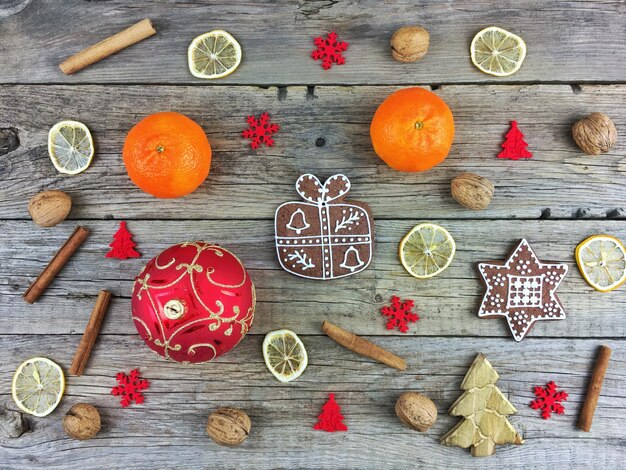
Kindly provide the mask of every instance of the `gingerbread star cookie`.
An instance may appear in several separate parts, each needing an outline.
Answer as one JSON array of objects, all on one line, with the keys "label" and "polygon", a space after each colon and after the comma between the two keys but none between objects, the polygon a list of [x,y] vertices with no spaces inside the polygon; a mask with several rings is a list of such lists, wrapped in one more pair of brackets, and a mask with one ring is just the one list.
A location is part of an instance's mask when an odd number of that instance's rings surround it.
[{"label": "gingerbread star cookie", "polygon": [[522,340],[537,321],[566,319],[563,307],[555,293],[568,271],[568,265],[564,263],[542,263],[538,258],[526,239],[522,239],[507,260],[502,263],[479,263],[478,268],[487,289],[478,313],[479,318],[488,318],[505,317],[514,339],[518,342]]}]

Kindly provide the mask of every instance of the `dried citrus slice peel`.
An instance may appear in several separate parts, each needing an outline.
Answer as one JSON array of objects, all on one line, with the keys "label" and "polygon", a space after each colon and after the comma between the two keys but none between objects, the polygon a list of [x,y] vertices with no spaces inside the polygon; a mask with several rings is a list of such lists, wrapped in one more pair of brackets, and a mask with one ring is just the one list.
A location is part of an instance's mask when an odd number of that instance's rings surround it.
[{"label": "dried citrus slice peel", "polygon": [[447,230],[438,225],[430,223],[422,223],[413,228],[401,241],[399,247],[399,256],[402,264],[407,271],[413,276],[417,278],[424,279],[436,276],[447,268],[453,259],[456,249],[455,241]]},{"label": "dried citrus slice peel", "polygon": [[190,71],[195,77],[209,79],[213,79],[225,77],[235,71],[241,62],[242,55],[241,46],[228,32],[220,30],[214,30],[196,37],[191,43],[188,49],[188,62]]},{"label": "dried citrus slice peel", "polygon": [[486,73],[497,76],[507,76],[513,74],[521,67],[526,55],[526,45],[522,38],[503,29],[493,26],[484,29],[477,34],[472,41],[470,48],[472,62],[477,68]]},{"label": "dried citrus slice peel", "polygon": [[575,252],[576,261],[583,278],[595,289],[601,292],[608,292],[617,288],[626,281],[626,249],[619,239],[609,235],[595,235],[588,238],[578,245]]},{"label": "dried citrus slice peel", "polygon": [[87,169],[91,163],[94,153],[94,146],[92,137],[90,131],[82,122],[67,120],[56,124],[50,129],[48,137],[48,149],[51,160],[55,167],[60,173],[72,175],[80,173]]},{"label": "dried citrus slice peel", "polygon": [[307,354],[304,346],[302,342],[294,332],[285,329],[270,332],[267,334],[263,343],[263,355],[266,365],[272,374],[280,381],[285,383],[294,380],[300,376],[307,366],[308,362]]},{"label": "dried citrus slice peel", "polygon": [[39,417],[47,416],[57,407],[64,393],[65,381],[62,369],[55,363],[47,358],[35,357],[24,361],[15,372],[12,383],[12,397],[19,408],[26,413]]}]

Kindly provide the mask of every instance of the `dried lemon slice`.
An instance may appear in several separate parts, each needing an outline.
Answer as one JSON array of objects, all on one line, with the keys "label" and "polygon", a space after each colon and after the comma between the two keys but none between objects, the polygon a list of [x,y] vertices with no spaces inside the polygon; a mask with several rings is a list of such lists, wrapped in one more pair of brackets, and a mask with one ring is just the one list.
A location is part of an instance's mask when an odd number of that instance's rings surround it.
[{"label": "dried lemon slice", "polygon": [[399,256],[402,264],[411,275],[417,278],[423,279],[433,277],[445,270],[451,262],[454,256],[456,248],[455,241],[447,230],[438,225],[430,223],[422,223],[413,228],[401,241],[399,247]]},{"label": "dried lemon slice", "polygon": [[286,329],[269,332],[266,336],[263,343],[263,356],[267,367],[278,380],[285,383],[294,380],[300,376],[307,366],[308,362],[307,354],[304,345],[295,333]]},{"label": "dried lemon slice", "polygon": [[190,71],[195,77],[209,79],[214,79],[224,77],[234,72],[241,62],[242,54],[240,44],[227,32],[220,30],[216,30],[197,36],[191,43],[188,49],[188,62]]},{"label": "dried lemon slice", "polygon": [[62,173],[72,175],[80,173],[88,168],[92,160],[94,153],[94,146],[92,137],[88,128],[81,122],[67,120],[57,123],[50,129],[48,137],[48,149],[51,160],[57,170]]},{"label": "dried lemon slice", "polygon": [[473,64],[485,73],[497,76],[507,76],[513,74],[521,67],[526,55],[526,45],[522,38],[503,29],[496,27],[488,27],[477,33],[472,42],[470,47],[471,57]]},{"label": "dried lemon slice", "polygon": [[36,357],[27,360],[19,366],[14,375],[12,385],[12,397],[19,408],[29,414],[40,417],[50,414],[58,405],[64,392],[65,382],[63,371],[57,364],[47,358]]},{"label": "dried lemon slice", "polygon": [[575,254],[576,260],[581,273],[585,280],[595,289],[601,292],[607,292],[616,289],[626,281],[626,250],[620,240],[614,237],[607,235],[595,235],[588,238],[577,246]]}]

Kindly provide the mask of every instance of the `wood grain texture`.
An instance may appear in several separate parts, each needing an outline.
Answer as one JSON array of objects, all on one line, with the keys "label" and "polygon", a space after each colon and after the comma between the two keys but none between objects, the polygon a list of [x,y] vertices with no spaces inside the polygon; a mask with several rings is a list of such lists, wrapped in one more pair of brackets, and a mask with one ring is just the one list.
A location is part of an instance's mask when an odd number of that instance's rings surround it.
[{"label": "wood grain texture", "polygon": [[217,243],[231,250],[241,258],[256,285],[258,303],[253,332],[261,334],[280,327],[290,328],[301,334],[321,334],[321,322],[326,319],[359,335],[400,334],[384,329],[384,319],[378,311],[394,295],[414,299],[421,320],[410,328],[409,336],[485,336],[510,338],[510,333],[503,319],[478,319],[477,312],[484,291],[476,270],[477,261],[504,260],[521,237],[527,238],[542,260],[568,262],[570,270],[557,293],[563,303],[568,316],[566,320],[536,323],[529,337],[625,337],[626,328],[622,313],[626,310],[626,288],[604,294],[595,292],[582,278],[573,259],[575,246],[590,235],[604,232],[626,239],[626,221],[473,221],[433,220],[444,225],[455,239],[458,247],[453,264],[440,275],[428,280],[418,280],[410,276],[400,264],[397,254],[398,241],[420,220],[410,221],[377,221],[372,265],[363,272],[348,278],[325,282],[302,279],[282,270],[276,258],[272,221],[133,221],[129,226],[143,258],[120,261],[104,258],[118,221],[94,221],[84,222],[91,231],[89,242],[80,249],[35,305],[25,305],[20,296],[23,289],[46,261],[59,240],[65,237],[71,226],[66,222],[53,231],[35,228],[31,222],[0,222],[0,230],[6,242],[0,253],[4,275],[0,281],[0,332],[17,334],[82,333],[99,289],[109,289],[114,295],[102,332],[109,334],[134,334],[135,330],[130,319],[130,295],[133,280],[148,260],[172,244],[197,239]]},{"label": "wood grain texture", "polygon": [[[250,335],[234,351],[209,364],[184,366],[168,362],[141,346],[138,337],[101,336],[84,376],[68,378],[66,393],[58,409],[47,418],[35,420],[35,430],[0,447],[0,459],[4,469],[41,468],[109,468],[241,468],[254,463],[254,468],[399,468],[529,468],[619,468],[625,456],[623,428],[626,418],[618,411],[626,407],[623,390],[625,341],[610,341],[615,352],[595,415],[593,433],[583,433],[575,428],[578,411],[582,404],[598,340],[564,340],[554,343],[530,338],[517,346],[501,339],[377,338],[382,346],[403,353],[409,365],[405,374],[360,357],[322,336],[302,338],[310,356],[308,368],[296,382],[280,385],[266,369],[259,354],[263,336]],[[467,450],[440,446],[437,439],[458,421],[445,412],[461,392],[460,383],[477,352],[484,352],[501,377],[497,385],[519,411],[509,419],[527,442],[522,446],[499,446],[493,458],[473,460]],[[0,389],[6,390],[16,363],[35,353],[46,353],[66,368],[79,337],[75,335],[33,336],[0,336],[0,349],[15,360],[0,363]],[[245,444],[233,450],[217,446],[204,433],[208,414],[221,405],[245,409],[252,421],[252,430]],[[426,433],[417,433],[404,426],[394,414],[395,399],[405,390],[421,391],[432,399],[440,412],[436,424]],[[94,404],[102,415],[102,431],[93,439],[82,443],[65,437],[60,420],[65,412],[78,401]],[[139,366],[143,377],[151,380],[144,405],[122,409],[109,391],[115,384],[116,372]],[[569,394],[565,415],[554,416],[548,423],[527,405],[533,398],[532,387],[554,378]],[[329,434],[312,430],[328,392],[335,392],[350,431],[345,433]]]},{"label": "wood grain texture", "polygon": [[[5,182],[0,188],[0,218],[28,218],[24,201],[43,189],[62,189],[73,197],[72,218],[242,219],[271,219],[278,204],[298,198],[293,185],[301,173],[311,172],[323,178],[342,171],[352,180],[351,197],[369,203],[376,219],[453,218],[585,218],[626,217],[626,108],[615,105],[626,98],[626,85],[583,86],[575,93],[570,86],[445,86],[437,91],[454,111],[456,126],[455,140],[449,158],[429,172],[413,174],[396,172],[374,154],[369,137],[369,124],[377,107],[396,87],[295,87],[262,89],[257,87],[83,86],[0,86],[0,123],[18,128],[21,147],[0,159],[0,174]],[[128,178],[120,154],[126,134],[135,123],[148,114],[165,110],[177,110],[196,120],[206,130],[214,152],[211,172],[206,182],[190,196],[175,200],[158,200],[138,190]],[[97,153],[89,170],[72,178],[58,175],[47,155],[47,132],[56,121],[69,118],[85,122],[94,137]],[[571,137],[571,124],[591,111],[603,111],[613,119],[619,131],[617,145],[607,154],[597,157],[584,156]],[[497,188],[490,208],[478,212],[465,209],[450,197],[450,180],[465,170],[490,178]],[[268,111],[282,127],[276,137],[276,146],[253,151],[240,135],[246,127],[245,116]],[[511,119],[517,120],[535,157],[527,162],[496,159]],[[326,142],[322,148],[315,145],[320,136]]]},{"label": "wood grain texture", "polygon": [[[459,83],[475,82],[490,83],[546,81],[555,82],[624,82],[626,61],[625,6],[623,1],[601,1],[551,0],[480,2],[469,0],[415,2],[408,0],[377,1],[337,0],[244,1],[135,1],[131,4],[123,0],[100,2],[39,0],[30,4],[26,9],[3,20],[0,29],[0,55],[9,67],[0,67],[0,83],[189,83],[204,85],[208,82],[193,77],[187,68],[187,49],[193,37],[213,29],[226,29],[242,44],[243,60],[238,70],[219,82],[229,84],[305,84]],[[527,40],[528,53],[522,68],[511,77],[497,78],[480,72],[469,60],[469,46],[474,34],[491,24],[508,29]],[[81,72],[74,77],[64,77],[57,65],[70,55],[144,18],[150,18],[155,24],[157,35]],[[417,64],[401,64],[392,59],[389,41],[396,28],[419,23],[431,34],[429,53]],[[344,66],[337,66],[327,71],[310,58],[314,38],[333,30],[350,43]]]},{"label": "wood grain texture", "polygon": [[[581,277],[573,259],[575,246],[589,235],[605,232],[626,241],[626,2],[617,0],[389,1],[363,0],[168,1],[6,0],[0,6],[0,290],[0,399],[15,409],[9,393],[14,370],[21,361],[36,355],[51,357],[67,371],[100,288],[115,294],[83,376],[68,378],[66,394],[58,409],[46,418],[31,418],[33,431],[17,439],[0,438],[0,469],[244,468],[455,469],[491,468],[620,469],[626,459],[625,415],[626,287],[604,295],[592,290]],[[129,317],[132,281],[149,259],[173,243],[194,239],[218,242],[241,257],[257,287],[257,315],[250,335],[232,352],[210,364],[186,366],[165,361],[143,346]],[[342,171],[352,180],[351,197],[369,203],[376,221],[374,262],[357,276],[330,282],[307,281],[280,270],[273,244],[273,215],[278,204],[297,199],[294,182],[305,171],[324,178]],[[180,200],[158,200],[141,192],[128,180],[120,155],[126,132],[146,114],[171,110],[183,112],[201,124],[213,145],[214,159],[209,179],[193,194]],[[527,237],[541,259],[568,262],[570,270],[558,293],[569,317],[563,321],[538,323],[523,342],[515,344],[503,319],[483,320],[475,315],[484,291],[474,267],[477,261],[504,259],[521,236]],[[379,103],[395,89],[416,84],[425,84],[448,102],[455,115],[456,135],[451,154],[443,164],[424,174],[401,174],[390,169],[372,152],[368,126]],[[527,441],[523,446],[500,446],[493,458],[474,460],[466,450],[441,446],[437,440],[458,421],[445,412],[461,393],[461,380],[477,352],[485,353],[501,376],[498,386],[520,411],[510,420]],[[452,265],[441,275],[423,282],[408,276],[395,254],[400,238],[422,219],[440,223],[454,235],[458,249]],[[519,73],[505,79],[482,74],[470,62],[468,48],[474,33],[491,24],[503,27],[525,38],[529,53]],[[223,80],[194,79],[187,69],[187,46],[196,35],[217,28],[231,32],[242,43],[244,58],[238,70]],[[88,171],[72,177],[57,174],[47,155],[47,130],[60,119],[79,119],[91,128],[97,153]],[[309,352],[309,366],[300,379],[288,385],[277,383],[262,363],[261,344],[266,331],[289,327],[299,334]],[[63,75],[57,65],[72,54],[146,17],[153,20],[158,34],[72,76]],[[92,233],[35,305],[24,304],[20,295],[79,222]],[[571,139],[571,124],[594,110],[612,117],[619,133],[616,147],[602,157],[586,157]],[[221,406],[244,408],[254,422],[249,439],[237,449],[219,448],[204,433],[208,413]],[[407,359],[408,372],[399,372],[348,351],[320,332],[325,318]],[[62,189],[74,198],[70,219],[50,230],[35,226],[27,212],[28,198],[44,189]],[[403,426],[393,413],[397,396],[412,389],[433,398],[440,415],[434,427],[422,435]],[[489,209],[477,213],[463,208],[450,195],[450,180],[463,171],[491,178],[497,190]],[[388,39],[398,27],[418,23],[430,31],[431,47],[423,61],[401,65],[391,58]],[[590,434],[575,426],[600,343],[614,348]],[[62,415],[76,402],[93,403],[102,413],[103,431],[85,443],[69,439],[62,430]],[[110,393],[116,373],[137,367],[152,384],[144,405],[122,409]],[[414,299],[421,319],[406,336],[386,329],[379,310],[393,294]],[[332,30],[350,43],[345,65],[326,71],[310,58],[313,38]],[[546,422],[529,406],[533,387],[551,380],[569,393],[565,413]],[[240,136],[247,116],[265,111],[281,126],[274,147],[252,151]],[[518,162],[495,159],[510,119],[517,120],[535,158]],[[336,392],[349,432],[330,434],[311,430],[329,391]],[[142,258],[122,261],[104,258],[120,220],[127,220]]]}]

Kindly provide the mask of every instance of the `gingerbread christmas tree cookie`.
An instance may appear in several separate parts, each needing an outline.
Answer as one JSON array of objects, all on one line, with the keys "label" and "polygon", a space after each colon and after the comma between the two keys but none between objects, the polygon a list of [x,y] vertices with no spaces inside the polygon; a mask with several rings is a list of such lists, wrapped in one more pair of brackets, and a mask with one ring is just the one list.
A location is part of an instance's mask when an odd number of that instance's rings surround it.
[{"label": "gingerbread christmas tree cookie", "polygon": [[556,291],[564,278],[568,270],[568,265],[564,263],[544,263],[539,260],[527,240],[522,239],[506,261],[493,263],[478,263],[478,269],[487,289],[477,315],[481,318],[505,317],[515,341],[521,341],[530,330],[535,322],[545,320],[560,320],[566,317],[563,307],[556,295]]},{"label": "gingerbread christmas tree cookie", "polygon": [[479,354],[470,367],[460,387],[465,391],[453,404],[449,410],[450,415],[464,417],[459,423],[440,439],[441,443],[448,446],[456,446],[464,448],[471,447],[472,456],[477,457],[494,455],[496,445],[511,444],[523,444],[523,440],[505,416],[518,412],[515,408],[495,385],[500,377],[483,354]]},{"label": "gingerbread christmas tree cookie", "polygon": [[368,205],[362,202],[344,200],[350,189],[350,182],[346,176],[339,174],[329,177],[323,185],[315,175],[305,174],[296,181],[296,189],[305,202],[287,202],[277,208],[275,218],[275,234],[278,259],[283,269],[295,275],[311,279],[326,280],[348,276],[364,270],[371,263],[373,240],[373,219]]}]

